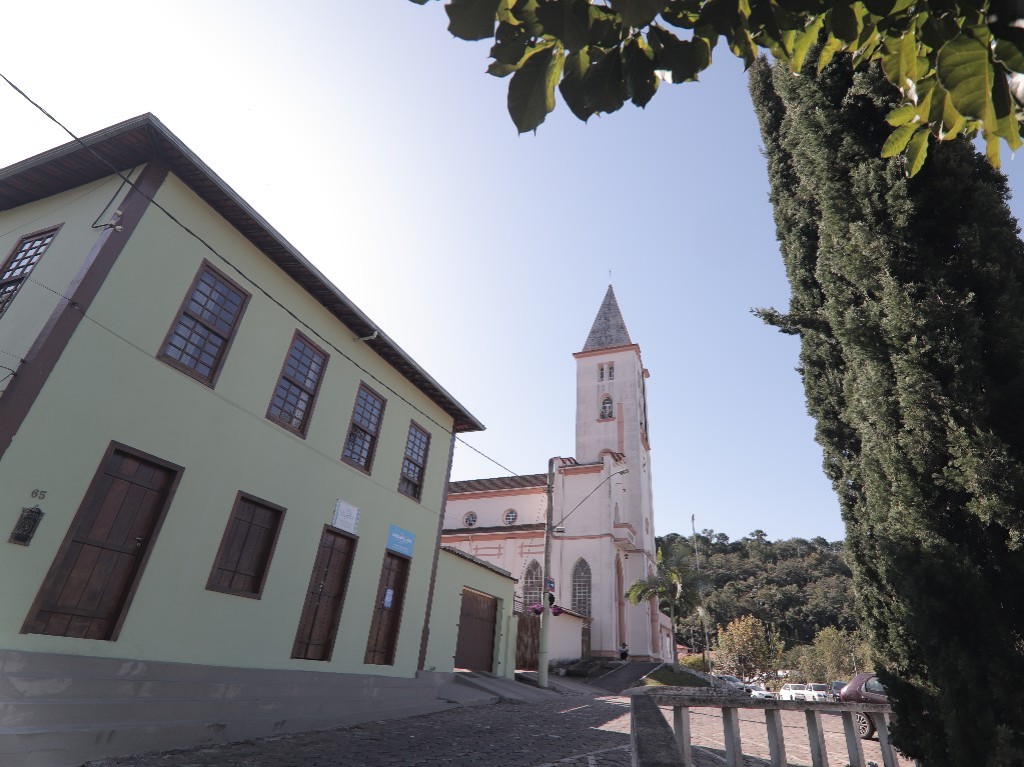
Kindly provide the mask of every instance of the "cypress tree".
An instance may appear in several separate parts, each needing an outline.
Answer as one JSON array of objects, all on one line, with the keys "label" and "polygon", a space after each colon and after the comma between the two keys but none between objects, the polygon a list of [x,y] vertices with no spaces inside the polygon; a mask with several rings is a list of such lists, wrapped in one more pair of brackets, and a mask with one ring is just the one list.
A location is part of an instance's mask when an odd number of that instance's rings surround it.
[{"label": "cypress tree", "polygon": [[922,172],[907,180],[901,158],[880,159],[880,149],[890,130],[883,119],[899,98],[875,67],[854,73],[849,60],[838,58],[818,76],[814,59],[799,76],[760,60],[751,71],[751,92],[762,130],[778,237],[792,292],[788,311],[761,310],[764,320],[801,338],[800,370],[827,473],[839,497],[861,618],[871,638],[879,676],[888,688],[894,709],[893,738],[903,752],[930,767],[1024,765],[1024,491],[1024,250],[1008,206],[1008,183],[963,139],[934,144]]}]

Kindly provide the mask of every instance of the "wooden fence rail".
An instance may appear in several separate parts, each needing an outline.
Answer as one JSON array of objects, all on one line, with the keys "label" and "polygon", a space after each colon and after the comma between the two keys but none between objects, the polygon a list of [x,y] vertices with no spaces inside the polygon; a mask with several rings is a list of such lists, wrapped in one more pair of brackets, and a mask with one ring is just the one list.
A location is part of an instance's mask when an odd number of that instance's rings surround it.
[{"label": "wooden fence rail", "polygon": [[[771,767],[787,767],[786,747],[782,722],[782,711],[804,711],[813,767],[830,767],[822,724],[822,713],[838,713],[842,718],[847,754],[833,767],[867,767],[856,718],[858,714],[870,717],[875,725],[884,767],[898,767],[899,760],[889,738],[890,707],[886,705],[847,703],[824,703],[755,699],[719,689],[656,687],[629,690],[632,711],[633,767],[694,767],[690,730],[689,711],[691,707],[720,708],[722,716],[726,767],[743,767],[743,756],[739,722],[739,709],[764,710]],[[666,725],[658,707],[673,708],[673,728],[657,726],[657,720]],[[672,757],[666,757],[666,738],[675,740],[671,744]],[[651,711],[658,711],[659,717],[652,717]]]}]

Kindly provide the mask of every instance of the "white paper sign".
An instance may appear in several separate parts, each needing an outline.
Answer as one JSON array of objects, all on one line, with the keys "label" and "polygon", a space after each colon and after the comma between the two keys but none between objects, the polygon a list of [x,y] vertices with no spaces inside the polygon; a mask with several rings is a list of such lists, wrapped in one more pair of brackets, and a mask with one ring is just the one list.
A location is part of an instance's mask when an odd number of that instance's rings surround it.
[{"label": "white paper sign", "polygon": [[338,499],[336,503],[332,520],[331,526],[356,535],[360,511],[358,507]]}]

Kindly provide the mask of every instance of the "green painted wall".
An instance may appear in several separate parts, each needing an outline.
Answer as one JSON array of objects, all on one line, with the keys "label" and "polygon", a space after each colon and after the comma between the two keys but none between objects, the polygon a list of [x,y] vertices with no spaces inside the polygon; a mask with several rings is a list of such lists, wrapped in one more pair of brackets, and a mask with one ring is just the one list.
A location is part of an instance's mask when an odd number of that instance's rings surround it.
[{"label": "green painted wall", "polygon": [[[16,368],[19,357],[23,359],[53,311],[69,291],[69,286],[87,259],[102,230],[91,228],[97,216],[101,216],[101,225],[107,221],[122,199],[127,187],[121,187],[120,178],[112,177],[12,210],[0,212],[0,264],[6,261],[23,237],[61,225],[61,230],[31,274],[31,278],[23,283],[16,298],[4,313],[0,330],[0,380],[10,371],[3,368]],[[0,382],[0,393],[6,388],[8,379]]]},{"label": "green painted wall", "polygon": [[463,588],[469,588],[496,597],[498,601],[497,630],[494,673],[509,678],[514,678],[517,625],[513,610],[515,580],[442,549],[439,553],[436,583],[430,623],[430,636],[424,669],[451,673],[456,649]]},{"label": "green painted wall", "polygon": [[[4,521],[11,526],[21,507],[33,505],[33,490],[45,490],[43,523],[29,548],[5,544],[0,566],[0,646],[9,649],[264,668],[283,668],[409,676],[415,675],[450,446],[451,418],[388,366],[172,175],[157,194],[157,200],[343,352],[328,348],[330,356],[308,434],[303,441],[263,417],[298,322],[154,208],[150,207],[88,313],[94,321],[83,321],[0,466]],[[186,467],[117,642],[108,642],[17,633],[111,439]],[[214,391],[155,359],[194,276],[205,258],[253,294]],[[359,539],[332,661],[294,661],[289,657],[322,526],[330,521],[338,497],[361,508]],[[240,490],[287,508],[262,598],[255,600],[204,589],[235,498]],[[388,531],[392,523],[416,535],[395,666],[366,666],[362,662]],[[339,462],[357,389],[363,380],[388,399],[371,476]],[[410,418],[432,433],[422,504],[396,492]],[[71,205],[77,219],[90,221],[106,201],[91,195]]]}]

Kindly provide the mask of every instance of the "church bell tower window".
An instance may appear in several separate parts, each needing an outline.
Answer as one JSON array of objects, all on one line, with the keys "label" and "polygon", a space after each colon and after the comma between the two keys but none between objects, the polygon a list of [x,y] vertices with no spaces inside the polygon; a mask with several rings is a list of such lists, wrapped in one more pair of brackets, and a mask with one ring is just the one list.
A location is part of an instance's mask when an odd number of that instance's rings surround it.
[{"label": "church bell tower window", "polygon": [[614,380],[614,363],[608,363],[607,368],[607,374],[608,380]]},{"label": "church bell tower window", "polygon": [[609,419],[613,418],[613,404],[611,396],[606,396],[602,401],[600,416],[601,419]]}]

